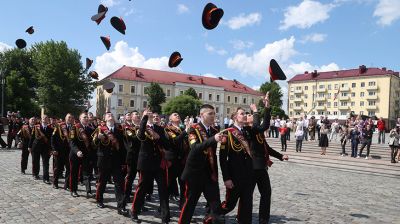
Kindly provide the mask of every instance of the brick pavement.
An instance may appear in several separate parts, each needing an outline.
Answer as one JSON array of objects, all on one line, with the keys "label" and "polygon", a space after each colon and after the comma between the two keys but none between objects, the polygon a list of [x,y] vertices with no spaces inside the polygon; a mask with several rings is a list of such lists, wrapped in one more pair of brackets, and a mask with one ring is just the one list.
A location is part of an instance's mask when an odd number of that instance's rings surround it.
[{"label": "brick pavement", "polygon": [[[315,165],[310,165],[293,162],[282,162],[276,161],[269,171],[273,190],[271,217],[271,223],[400,223],[399,210],[400,195],[399,188],[400,182],[399,177],[352,172],[350,168],[341,170]],[[19,173],[20,151],[0,149],[0,223],[131,223],[129,219],[118,215],[116,211],[112,185],[108,186],[105,202],[107,209],[98,209],[94,199],[88,199],[84,197],[72,198],[69,193],[61,189],[57,190],[39,180],[33,180],[30,174],[31,166],[31,156],[26,176]],[[161,223],[156,211],[158,201],[154,200],[147,204],[149,211],[140,216],[144,223]],[[200,223],[204,208],[204,199],[202,198],[194,217],[195,223]],[[259,196],[257,190],[254,195],[253,223],[257,223]],[[171,203],[171,209],[172,223],[176,223],[179,213],[176,203]],[[236,210],[227,215],[227,223],[233,223]],[[310,151],[319,149],[311,144],[307,146]],[[224,195],[224,188],[221,183],[221,195]],[[80,190],[84,190],[84,186],[79,186]],[[317,161],[321,158],[314,158],[313,161]],[[83,195],[83,191],[78,191]]]}]

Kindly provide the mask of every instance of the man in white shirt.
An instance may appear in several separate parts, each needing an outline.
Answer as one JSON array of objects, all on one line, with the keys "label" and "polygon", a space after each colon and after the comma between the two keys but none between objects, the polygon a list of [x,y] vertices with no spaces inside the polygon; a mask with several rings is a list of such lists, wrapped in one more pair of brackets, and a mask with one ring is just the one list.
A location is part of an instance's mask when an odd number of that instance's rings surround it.
[{"label": "man in white shirt", "polygon": [[274,127],[275,131],[275,138],[278,138],[279,134],[279,129],[281,126],[280,121],[281,121],[278,115],[277,118],[276,117],[274,125],[275,129]]},{"label": "man in white shirt", "polygon": [[309,121],[306,114],[305,116],[304,114],[303,128],[304,134],[304,138],[307,142],[308,140],[308,129]]},{"label": "man in white shirt", "polygon": [[229,126],[229,119],[230,121],[229,116],[228,114],[224,119],[224,127],[226,130]]},{"label": "man in white shirt", "polygon": [[333,136],[335,136],[335,141],[337,141],[337,137],[339,129],[339,126],[338,119],[335,119],[331,126],[331,132],[329,140],[332,141]]},{"label": "man in white shirt", "polygon": [[293,121],[292,123],[291,119],[288,119],[286,123],[286,125],[288,129],[287,136],[287,140],[290,141],[290,133],[293,128]]}]

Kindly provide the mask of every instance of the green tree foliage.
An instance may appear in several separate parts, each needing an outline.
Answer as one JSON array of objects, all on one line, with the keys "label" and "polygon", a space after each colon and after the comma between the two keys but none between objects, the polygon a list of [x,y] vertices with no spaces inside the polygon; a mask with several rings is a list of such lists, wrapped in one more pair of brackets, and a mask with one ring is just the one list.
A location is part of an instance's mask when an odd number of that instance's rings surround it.
[{"label": "green tree foliage", "polygon": [[91,93],[94,89],[94,84],[89,76],[83,73],[84,70],[81,61],[81,57],[77,50],[69,49],[65,42],[48,41],[35,44],[31,49],[33,66],[35,69],[35,76],[37,83],[37,97],[39,104],[44,106],[48,114],[61,117],[65,116],[66,112],[71,112],[75,114],[79,113],[85,101],[89,99]]},{"label": "green tree foliage", "polygon": [[197,93],[194,88],[191,87],[185,91],[184,94],[185,95],[191,96],[195,99],[199,99]]},{"label": "green tree foliage", "polygon": [[196,99],[191,96],[185,95],[175,97],[167,102],[163,109],[163,113],[168,115],[175,112],[179,114],[182,120],[184,120],[186,116],[191,116],[191,115],[195,116],[199,113],[199,109],[201,105],[201,104],[200,100]]},{"label": "green tree foliage", "polygon": [[0,52],[0,68],[5,78],[4,100],[5,100],[4,111],[20,111],[23,116],[31,116],[36,115],[40,112],[38,104],[36,101],[36,92],[34,91],[36,86],[35,73],[30,52],[28,51],[14,48],[4,52]]},{"label": "green tree foliage", "polygon": [[161,87],[158,83],[151,83],[150,86],[146,87],[144,91],[149,97],[149,105],[151,108],[153,112],[161,113],[161,104],[165,102],[166,100],[166,96]]},{"label": "green tree foliage", "polygon": [[271,106],[275,106],[280,108],[282,106],[283,102],[282,99],[283,95],[280,85],[275,82],[269,83],[271,82],[264,82],[260,87],[260,92],[264,93],[265,95],[268,91],[269,93],[269,97]]}]

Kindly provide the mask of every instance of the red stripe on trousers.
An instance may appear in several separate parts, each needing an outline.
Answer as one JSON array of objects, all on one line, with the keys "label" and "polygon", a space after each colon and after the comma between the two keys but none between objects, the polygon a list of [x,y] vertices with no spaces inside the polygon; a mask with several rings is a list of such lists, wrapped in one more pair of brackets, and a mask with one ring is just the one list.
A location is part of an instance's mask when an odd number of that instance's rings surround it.
[{"label": "red stripe on trousers", "polygon": [[182,219],[181,221],[183,213],[187,205],[188,201],[188,183],[186,180],[185,185],[185,191],[184,196],[185,194],[185,200],[186,198],[184,205],[181,210],[180,216],[178,222],[178,224],[181,224],[182,223]]}]

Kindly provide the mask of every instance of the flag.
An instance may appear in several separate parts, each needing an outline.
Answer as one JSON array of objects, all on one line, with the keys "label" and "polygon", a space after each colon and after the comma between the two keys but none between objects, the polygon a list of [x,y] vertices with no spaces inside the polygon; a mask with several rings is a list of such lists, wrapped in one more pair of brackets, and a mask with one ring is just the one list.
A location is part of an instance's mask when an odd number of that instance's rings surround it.
[{"label": "flag", "polygon": [[339,86],[337,93],[335,93],[334,99],[335,101],[340,91],[340,87]]}]

